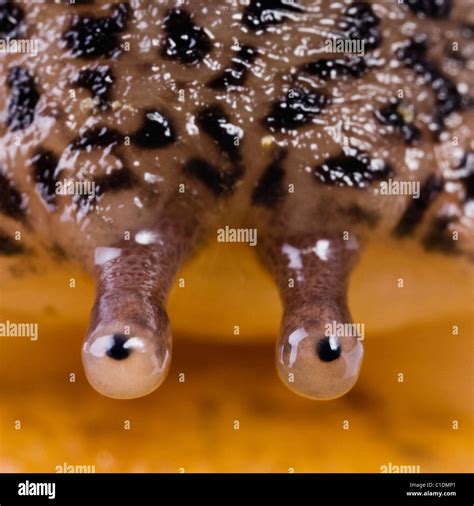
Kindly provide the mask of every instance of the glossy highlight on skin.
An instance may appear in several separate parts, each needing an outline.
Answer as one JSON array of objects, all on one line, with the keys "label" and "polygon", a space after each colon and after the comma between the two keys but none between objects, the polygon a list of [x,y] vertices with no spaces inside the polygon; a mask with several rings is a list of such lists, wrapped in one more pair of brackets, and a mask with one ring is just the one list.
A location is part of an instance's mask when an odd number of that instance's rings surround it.
[{"label": "glossy highlight on skin", "polygon": [[[308,333],[304,327],[296,330],[287,337],[280,340],[277,348],[276,365],[279,376],[283,383],[294,392],[310,399],[325,400],[333,399],[341,396],[348,392],[356,383],[363,357],[363,345],[358,339],[340,339],[334,336],[318,339]],[[329,351],[322,354],[321,350],[329,347]],[[326,342],[335,342],[332,346]]]},{"label": "glossy highlight on skin", "polygon": [[[24,2],[13,0],[0,4],[0,38],[15,37],[24,31],[41,42],[37,58],[0,54],[0,111],[5,119],[0,124],[0,256],[15,274],[15,261],[30,260],[44,250],[76,263],[96,278],[96,294],[81,354],[88,381],[99,393],[122,400],[149,394],[164,382],[172,360],[172,335],[166,307],[169,292],[183,264],[225,227],[255,231],[255,252],[273,278],[283,303],[283,316],[275,353],[277,374],[294,393],[313,399],[332,399],[345,394],[356,384],[363,357],[363,335],[335,335],[327,328],[353,322],[346,300],[350,274],[368,240],[383,241],[385,237],[417,241],[426,251],[474,261],[473,179],[474,127],[472,56],[474,43],[464,24],[469,10],[462,1],[439,0],[433,8],[425,2],[286,0],[215,1],[201,0],[180,3],[138,0],[115,2]],[[390,180],[421,183],[420,199],[405,194],[383,195],[380,186]],[[364,43],[364,55],[326,51],[326,40],[343,41],[355,38]],[[59,195],[54,188],[67,177],[72,183],[94,183],[92,194]],[[445,51],[454,39],[461,43],[455,64]],[[23,242],[14,240],[20,230]]]}]

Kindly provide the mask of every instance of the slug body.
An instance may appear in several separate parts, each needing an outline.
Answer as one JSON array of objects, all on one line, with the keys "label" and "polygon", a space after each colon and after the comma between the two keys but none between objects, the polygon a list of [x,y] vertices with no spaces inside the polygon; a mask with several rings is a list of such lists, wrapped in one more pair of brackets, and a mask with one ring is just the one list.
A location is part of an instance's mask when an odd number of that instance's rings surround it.
[{"label": "slug body", "polygon": [[390,236],[417,241],[430,252],[473,260],[474,251],[474,139],[473,134],[474,44],[473,3],[469,1],[363,1],[289,0],[212,1],[28,2],[0,0],[0,41],[37,40],[37,55],[0,52],[0,263],[7,269],[41,252],[58,252],[95,274],[98,288],[82,353],[88,381],[101,393],[118,399],[147,395],[163,382],[170,364],[172,343],[165,299],[181,264],[222,228],[257,230],[256,251],[278,286],[285,308],[276,350],[278,375],[294,392],[315,399],[337,398],[356,383],[364,351],[359,336],[328,334],[327,326],[352,322],[345,295],[350,273],[366,241]]}]

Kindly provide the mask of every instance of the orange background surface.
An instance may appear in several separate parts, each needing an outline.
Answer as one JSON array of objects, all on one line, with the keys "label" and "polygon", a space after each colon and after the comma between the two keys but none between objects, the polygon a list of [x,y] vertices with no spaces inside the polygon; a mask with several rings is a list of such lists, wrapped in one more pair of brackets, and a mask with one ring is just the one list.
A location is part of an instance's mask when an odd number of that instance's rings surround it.
[{"label": "orange background surface", "polygon": [[[82,370],[80,350],[93,297],[93,284],[88,277],[67,264],[28,278],[2,283],[0,299],[0,321],[39,322],[40,336],[35,343],[22,338],[0,338],[0,472],[54,472],[59,465],[93,466],[97,472],[379,472],[386,466],[419,466],[421,472],[474,472],[473,451],[473,311],[474,279],[472,268],[458,261],[420,252],[398,243],[369,248],[353,275],[349,296],[354,321],[365,323],[365,358],[358,383],[350,393],[340,399],[324,402],[307,400],[292,393],[278,380],[274,367],[274,343],[282,310],[273,283],[254,261],[251,251],[240,246],[216,246],[201,252],[180,274],[186,281],[186,287],[173,289],[169,310],[176,338],[171,372],[163,386],[145,398],[123,401],[104,398],[89,386]],[[76,289],[69,288],[69,278],[76,278]],[[233,325],[240,325],[240,336],[233,335]],[[452,325],[459,326],[459,336],[452,334]],[[404,288],[397,288],[398,278],[404,278]],[[182,372],[186,381],[178,381]]]}]

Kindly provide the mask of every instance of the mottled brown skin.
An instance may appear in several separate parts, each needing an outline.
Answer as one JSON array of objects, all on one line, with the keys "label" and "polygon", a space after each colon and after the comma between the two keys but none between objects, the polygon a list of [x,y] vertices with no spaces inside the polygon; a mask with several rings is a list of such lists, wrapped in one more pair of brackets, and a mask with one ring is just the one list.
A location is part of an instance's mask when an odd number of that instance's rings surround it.
[{"label": "mottled brown skin", "polygon": [[[271,0],[263,4],[281,5],[261,16],[261,2],[200,1],[184,2],[131,0],[127,2],[87,2],[74,5],[37,2],[17,14],[22,2],[4,2],[9,16],[0,17],[0,29],[10,36],[39,40],[39,55],[0,54],[0,170],[3,177],[0,198],[0,249],[7,268],[22,260],[22,255],[58,251],[97,275],[97,295],[83,351],[85,368],[91,384],[102,393],[117,398],[142,396],[160,385],[167,371],[172,346],[165,299],[180,264],[221,226],[257,228],[259,254],[275,276],[286,308],[277,353],[278,374],[294,391],[315,398],[333,398],[346,392],[355,383],[362,356],[362,343],[355,336],[333,340],[325,361],[316,353],[327,323],[351,321],[345,298],[348,277],[363,241],[394,235],[418,240],[430,250],[472,260],[474,250],[472,196],[473,111],[470,90],[474,87],[472,23],[472,1],[457,1],[448,12],[424,13],[394,0],[352,3],[311,0],[289,5]],[[344,67],[335,78],[320,75],[311,65],[323,59],[351,59],[355,55],[325,52],[326,40],[343,36],[366,40],[364,68]],[[93,201],[53,194],[50,187],[63,178],[95,181],[102,190]],[[379,182],[389,179],[419,182],[425,190],[419,205],[408,195],[382,196]],[[412,53],[400,55],[408,43],[424,33],[428,40]],[[397,105],[395,123],[386,123],[384,113],[403,94],[402,106]],[[290,334],[303,327],[307,335],[295,344],[289,344]],[[87,72],[100,72],[103,81],[94,90]],[[196,43],[187,49],[180,30],[184,26]],[[446,55],[452,41],[458,42],[459,54]],[[22,236],[20,251],[12,238],[18,229]],[[342,169],[331,169],[345,153]],[[30,117],[21,109],[34,102]],[[17,27],[7,20],[18,17]]]}]

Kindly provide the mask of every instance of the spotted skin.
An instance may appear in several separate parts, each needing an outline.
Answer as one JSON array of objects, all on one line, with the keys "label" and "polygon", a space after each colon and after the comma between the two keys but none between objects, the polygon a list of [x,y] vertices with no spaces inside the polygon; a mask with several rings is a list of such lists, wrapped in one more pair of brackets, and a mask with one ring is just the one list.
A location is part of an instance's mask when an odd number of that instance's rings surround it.
[{"label": "spotted skin", "polygon": [[[58,261],[77,261],[96,276],[97,290],[82,354],[88,380],[99,392],[118,399],[146,395],[162,383],[170,365],[172,343],[165,301],[179,266],[224,225],[257,228],[259,257],[274,277],[285,308],[275,361],[280,378],[296,393],[315,399],[338,398],[355,384],[364,352],[358,336],[327,336],[326,324],[351,322],[345,296],[350,273],[367,241],[391,236],[401,241],[414,240],[431,253],[448,255],[459,261],[474,261],[474,146],[473,129],[474,49],[472,0],[353,1],[299,0],[147,1],[141,0],[55,2],[0,0],[0,40],[7,42],[22,37],[38,41],[38,55],[0,53],[0,262],[6,269],[46,252]],[[381,185],[393,182],[420,183],[420,196],[384,194]],[[56,185],[65,181],[92,187],[91,193],[60,194]],[[358,54],[347,45],[356,40],[364,46]]]}]

